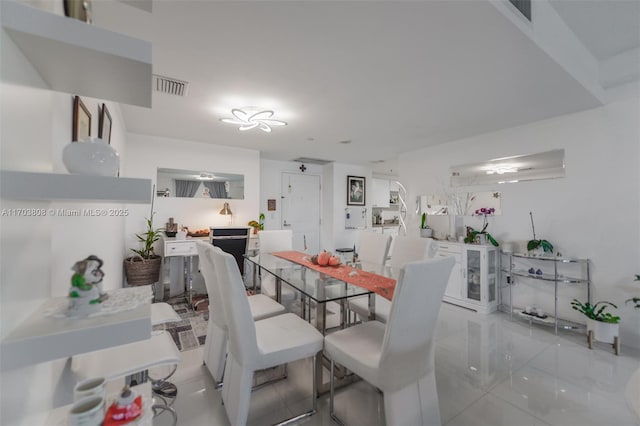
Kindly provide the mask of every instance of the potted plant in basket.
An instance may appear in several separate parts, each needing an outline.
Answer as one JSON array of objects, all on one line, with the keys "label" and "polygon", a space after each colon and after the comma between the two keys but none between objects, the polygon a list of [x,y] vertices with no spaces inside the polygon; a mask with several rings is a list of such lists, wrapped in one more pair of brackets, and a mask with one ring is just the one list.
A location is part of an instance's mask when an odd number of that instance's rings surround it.
[{"label": "potted plant in basket", "polygon": [[573,309],[581,313],[587,317],[587,328],[589,347],[591,348],[593,339],[603,342],[613,344],[617,354],[619,351],[619,340],[618,338],[620,317],[604,311],[610,306],[617,309],[616,305],[607,301],[599,301],[592,305],[589,302],[583,303],[575,298],[571,303]]},{"label": "potted plant in basket", "polygon": [[427,217],[426,213],[422,213],[421,220],[420,232],[420,236],[425,238],[432,237],[433,233],[433,230],[426,223],[426,217]]},{"label": "potted plant in basket", "polygon": [[161,257],[155,254],[154,249],[154,244],[160,237],[162,228],[153,228],[153,199],[152,197],[151,212],[149,218],[146,219],[146,228],[145,232],[135,235],[142,246],[138,249],[129,249],[137,255],[125,259],[124,264],[128,285],[140,285],[153,284],[159,280],[159,276],[161,264]]}]

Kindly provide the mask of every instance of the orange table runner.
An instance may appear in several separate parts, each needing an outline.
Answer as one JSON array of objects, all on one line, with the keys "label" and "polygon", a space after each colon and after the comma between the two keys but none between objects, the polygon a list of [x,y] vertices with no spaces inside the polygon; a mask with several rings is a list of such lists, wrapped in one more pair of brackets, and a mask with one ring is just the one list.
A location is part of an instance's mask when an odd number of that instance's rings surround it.
[{"label": "orange table runner", "polygon": [[389,300],[392,299],[394,290],[396,285],[396,280],[394,279],[370,272],[357,269],[357,275],[350,275],[354,268],[345,265],[335,266],[322,266],[313,264],[309,259],[308,255],[304,253],[296,251],[282,251],[271,253],[273,255],[288,260],[332,277],[374,292]]}]

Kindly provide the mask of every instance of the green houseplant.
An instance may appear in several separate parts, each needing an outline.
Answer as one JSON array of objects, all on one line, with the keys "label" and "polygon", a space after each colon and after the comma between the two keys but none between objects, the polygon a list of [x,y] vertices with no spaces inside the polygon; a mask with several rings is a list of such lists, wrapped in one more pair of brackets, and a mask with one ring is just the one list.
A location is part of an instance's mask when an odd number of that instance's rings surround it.
[{"label": "green houseplant", "polygon": [[[161,264],[161,257],[155,254],[154,249],[154,243],[159,240],[161,234],[162,228],[154,228],[153,223],[153,196],[152,199],[150,216],[145,219],[146,223],[146,231],[136,235],[141,247],[129,249],[137,255],[124,259],[125,272],[127,279],[128,285],[140,285],[153,284],[159,280],[159,276]],[[155,185],[152,193],[155,194]]]},{"label": "green houseplant", "polygon": [[552,253],[554,248],[552,244],[548,241],[543,239],[538,240],[536,237],[534,223],[533,219],[532,212],[530,212],[530,216],[531,222],[532,227],[533,239],[528,241],[527,246],[527,250],[530,251],[538,250],[541,247],[544,253]]},{"label": "green houseplant", "polygon": [[[633,297],[625,301],[625,303],[633,302],[632,303],[634,304],[634,308],[639,309],[640,309],[640,297]],[[636,274],[635,277],[634,281],[640,281],[640,274]]]},{"label": "green houseplant", "polygon": [[588,318],[593,320],[607,323],[618,324],[620,319],[620,316],[615,316],[608,312],[605,312],[607,305],[617,309],[617,306],[611,302],[603,301],[598,302],[592,305],[589,302],[583,303],[575,298],[571,303],[573,309],[583,314]]},{"label": "green houseplant", "polygon": [[426,213],[422,213],[421,219],[420,232],[420,236],[423,237],[427,238],[432,236],[433,234],[433,230],[427,225],[426,220],[427,216]]},{"label": "green houseplant", "polygon": [[619,325],[620,317],[612,314],[609,312],[605,312],[608,306],[618,309],[616,305],[607,301],[599,301],[592,305],[590,302],[583,303],[575,298],[571,303],[573,309],[581,313],[587,317],[587,330],[589,345],[591,348],[593,339],[603,342],[613,344],[617,354],[619,351],[619,342],[618,338],[619,332]]}]

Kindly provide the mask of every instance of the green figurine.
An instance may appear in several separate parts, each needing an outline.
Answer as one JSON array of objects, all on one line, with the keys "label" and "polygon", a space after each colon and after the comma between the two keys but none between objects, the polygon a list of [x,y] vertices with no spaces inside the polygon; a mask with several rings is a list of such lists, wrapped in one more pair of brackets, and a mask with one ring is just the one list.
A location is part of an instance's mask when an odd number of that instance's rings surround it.
[{"label": "green figurine", "polygon": [[71,287],[69,291],[69,297],[71,301],[69,307],[69,312],[74,315],[84,315],[97,311],[101,302],[102,288],[101,284],[105,273],[100,269],[104,262],[94,254],[83,260],[76,262],[72,268],[74,272],[71,278]]}]

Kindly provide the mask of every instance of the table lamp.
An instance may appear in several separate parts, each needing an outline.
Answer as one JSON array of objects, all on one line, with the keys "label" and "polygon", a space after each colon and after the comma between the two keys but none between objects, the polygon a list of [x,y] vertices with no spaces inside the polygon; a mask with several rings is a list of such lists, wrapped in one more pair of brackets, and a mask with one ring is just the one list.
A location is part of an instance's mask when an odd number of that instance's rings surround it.
[{"label": "table lamp", "polygon": [[229,225],[232,225],[232,212],[229,206],[229,203],[225,202],[222,209],[221,209],[219,213],[222,215],[228,215],[229,217]]}]

